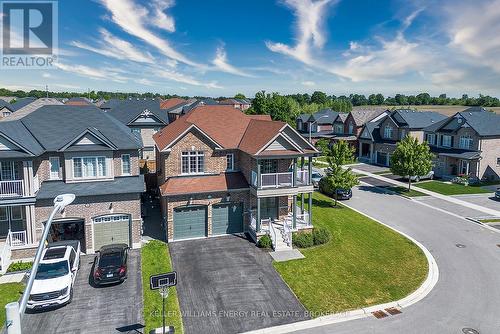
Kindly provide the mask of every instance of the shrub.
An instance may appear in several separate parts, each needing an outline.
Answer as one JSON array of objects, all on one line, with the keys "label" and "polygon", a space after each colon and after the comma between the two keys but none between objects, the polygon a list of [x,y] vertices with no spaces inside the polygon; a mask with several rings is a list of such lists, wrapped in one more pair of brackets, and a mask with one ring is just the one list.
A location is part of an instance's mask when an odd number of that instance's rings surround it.
[{"label": "shrub", "polygon": [[263,235],[258,241],[257,245],[259,248],[263,248],[268,249],[272,248],[272,241],[270,236],[266,234],[267,235]]},{"label": "shrub", "polygon": [[19,261],[19,262],[12,263],[7,270],[7,272],[26,271],[32,268],[33,263],[31,262],[23,262]]},{"label": "shrub", "polygon": [[293,233],[292,236],[292,241],[293,245],[299,248],[305,248],[312,247],[314,244],[313,233],[302,232],[300,233]]},{"label": "shrub", "polygon": [[320,192],[330,197],[334,196],[334,192],[332,188],[330,183],[326,177],[324,177],[319,181],[318,186]]},{"label": "shrub", "polygon": [[319,227],[315,228],[314,229],[312,235],[313,237],[314,245],[319,245],[327,243],[331,238],[331,234],[329,230],[325,228]]}]

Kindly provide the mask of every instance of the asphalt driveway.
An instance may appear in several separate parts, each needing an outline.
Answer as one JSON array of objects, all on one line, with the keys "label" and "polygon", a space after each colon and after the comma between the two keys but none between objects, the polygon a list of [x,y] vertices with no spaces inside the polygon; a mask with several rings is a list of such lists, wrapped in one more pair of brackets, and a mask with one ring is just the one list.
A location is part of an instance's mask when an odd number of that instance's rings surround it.
[{"label": "asphalt driveway", "polygon": [[214,238],[177,242],[169,244],[174,269],[178,274],[177,291],[186,334],[236,333],[308,319],[305,310],[273,267],[270,255],[241,236],[225,236]]},{"label": "asphalt driveway", "polygon": [[101,288],[95,288],[89,284],[89,278],[94,259],[92,255],[81,256],[81,267],[77,275],[72,303],[60,308],[46,311],[26,314],[23,320],[23,333],[38,333],[65,334],[76,333],[80,334],[87,333],[138,333],[124,327],[143,324],[142,308],[143,303],[140,264],[140,251],[134,250],[129,252],[128,265],[128,279],[122,284],[108,286]]}]

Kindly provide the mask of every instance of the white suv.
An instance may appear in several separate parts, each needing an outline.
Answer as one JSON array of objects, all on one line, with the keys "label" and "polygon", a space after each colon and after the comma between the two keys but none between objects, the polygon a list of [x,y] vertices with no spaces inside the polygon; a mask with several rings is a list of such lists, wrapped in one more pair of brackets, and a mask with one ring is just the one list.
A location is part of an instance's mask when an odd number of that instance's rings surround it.
[{"label": "white suv", "polygon": [[73,285],[75,281],[80,262],[80,241],[69,240],[49,244],[42,254],[42,259],[38,268],[27,305],[28,309],[37,309],[58,306],[70,303],[73,296]]}]

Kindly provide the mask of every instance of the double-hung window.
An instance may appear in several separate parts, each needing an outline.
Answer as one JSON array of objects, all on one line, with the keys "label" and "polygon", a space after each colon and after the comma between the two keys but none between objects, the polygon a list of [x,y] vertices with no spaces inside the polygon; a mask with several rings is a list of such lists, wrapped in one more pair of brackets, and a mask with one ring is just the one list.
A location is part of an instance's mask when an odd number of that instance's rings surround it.
[{"label": "double-hung window", "polygon": [[21,206],[15,206],[10,208],[11,212],[11,219],[14,220],[22,220],[23,218],[23,207]]},{"label": "double-hung window", "polygon": [[49,157],[50,171],[50,179],[51,179],[55,180],[60,179],[60,162],[59,157]]},{"label": "double-hung window", "polygon": [[107,177],[107,166],[105,157],[79,157],[77,158],[73,158],[73,174],[74,178],[90,178]]},{"label": "double-hung window", "polygon": [[123,175],[130,175],[131,173],[131,168],[130,155],[128,154],[123,154],[121,157],[122,176]]},{"label": "double-hung window", "polygon": [[353,123],[350,122],[348,128],[348,130],[349,134],[353,134],[354,132],[354,127]]},{"label": "double-hung window", "polygon": [[451,143],[452,137],[449,135],[443,135],[442,138],[442,146],[445,147],[451,147]]},{"label": "double-hung window", "polygon": [[391,139],[393,135],[393,128],[391,126],[387,125],[384,129],[384,138],[389,139]]},{"label": "double-hung window", "polygon": [[204,151],[189,151],[187,152],[182,152],[181,157],[182,163],[181,161],[182,174],[199,174],[204,172]]},{"label": "double-hung window", "polygon": [[435,145],[436,143],[436,135],[434,134],[427,134],[427,141],[429,145]]},{"label": "double-hung window", "polygon": [[18,178],[17,171],[16,169],[13,161],[5,161],[0,163],[0,179],[3,181],[15,180]]},{"label": "double-hung window", "polygon": [[468,136],[461,136],[460,139],[459,145],[461,149],[472,149],[473,145],[473,141],[472,137]]},{"label": "double-hung window", "polygon": [[226,169],[228,171],[233,171],[234,169],[234,154],[232,153],[226,155],[226,164],[227,162]]}]

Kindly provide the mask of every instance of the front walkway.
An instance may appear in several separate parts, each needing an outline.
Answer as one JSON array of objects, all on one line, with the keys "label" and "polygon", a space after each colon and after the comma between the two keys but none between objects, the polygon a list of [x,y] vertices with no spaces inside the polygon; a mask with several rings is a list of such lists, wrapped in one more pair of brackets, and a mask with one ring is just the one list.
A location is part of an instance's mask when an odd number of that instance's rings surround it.
[{"label": "front walkway", "polygon": [[238,333],[273,326],[281,325],[308,319],[305,310],[273,267],[270,255],[265,251],[258,248],[243,236],[225,236],[205,239],[174,242],[169,245],[174,269],[178,274],[177,291],[186,334],[208,333]]}]

